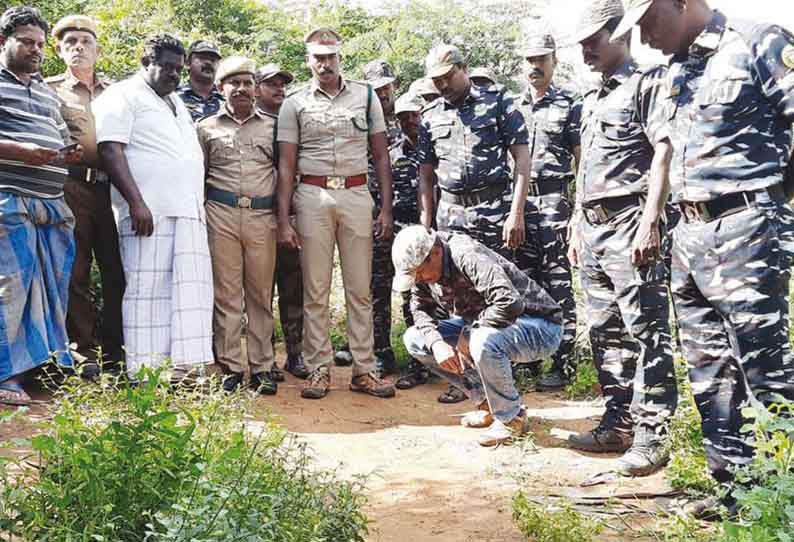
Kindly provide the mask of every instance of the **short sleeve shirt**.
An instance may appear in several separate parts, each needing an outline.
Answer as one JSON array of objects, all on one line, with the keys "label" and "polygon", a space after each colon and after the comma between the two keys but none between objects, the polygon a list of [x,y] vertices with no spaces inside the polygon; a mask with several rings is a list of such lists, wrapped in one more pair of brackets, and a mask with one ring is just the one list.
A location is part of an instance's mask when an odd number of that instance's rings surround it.
[{"label": "short sleeve shirt", "polygon": [[[95,101],[93,109],[96,121],[97,142],[115,142],[124,144],[124,151],[132,176],[152,214],[156,216],[199,218],[203,219],[204,159],[193,122],[188,111],[175,93],[160,98],[139,73],[129,79],[112,85]],[[111,195],[114,210],[119,220],[129,216],[128,204],[114,186]],[[174,110],[167,104],[166,99],[173,105]]]},{"label": "short sleeve shirt", "polygon": [[728,20],[721,12],[715,11],[711,21],[684,54],[674,56],[670,62],[666,92],[664,114],[669,123],[674,152],[671,165],[671,186],[674,201],[709,201],[726,194],[761,189],[781,182],[790,154],[792,137],[791,126],[794,121],[794,35],[778,26]]},{"label": "short sleeve shirt", "polygon": [[581,99],[572,93],[551,86],[540,100],[534,102],[530,94],[526,94],[521,102],[520,107],[528,127],[530,145],[534,145],[534,153],[532,157],[532,171],[531,178],[535,183],[543,180],[570,181],[574,178],[573,167],[574,149],[580,145],[581,113]]},{"label": "short sleeve shirt", "polygon": [[649,172],[656,144],[668,137],[667,127],[657,114],[660,90],[663,86],[665,71],[663,67],[641,70],[633,60],[629,60],[599,87],[585,95],[582,112],[581,161],[577,183],[577,202],[585,204],[607,198],[647,193]]},{"label": "short sleeve shirt", "polygon": [[419,129],[419,159],[421,164],[432,164],[435,168],[439,184],[442,190],[457,194],[475,191],[490,186],[508,183],[510,174],[507,152],[510,145],[528,144],[528,133],[524,118],[512,99],[505,95],[504,89],[498,85],[480,86],[472,84],[468,94],[460,106],[455,106],[440,97],[424,109],[422,122]]},{"label": "short sleeve shirt", "polygon": [[278,117],[278,141],[298,144],[297,171],[299,175],[336,176],[352,176],[367,173],[369,135],[385,132],[386,128],[383,112],[379,100],[368,84],[342,78],[339,93],[335,96],[329,96],[313,81],[290,94],[283,103]]},{"label": "short sleeve shirt", "polygon": [[274,137],[275,118],[256,112],[241,124],[223,107],[218,114],[200,121],[197,126],[200,143],[205,154],[207,165],[206,184],[215,188],[228,191],[240,196],[257,197],[272,196],[275,190]]}]

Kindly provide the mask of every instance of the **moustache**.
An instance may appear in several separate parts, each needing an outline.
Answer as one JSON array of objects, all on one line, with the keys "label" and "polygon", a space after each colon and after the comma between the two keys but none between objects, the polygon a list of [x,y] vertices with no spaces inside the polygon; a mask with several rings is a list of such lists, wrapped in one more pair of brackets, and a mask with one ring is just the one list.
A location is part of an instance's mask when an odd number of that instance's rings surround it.
[{"label": "moustache", "polygon": [[236,91],[238,92],[233,92],[231,95],[232,98],[242,98],[240,97],[251,99],[251,96],[252,97],[250,93],[246,91]]},{"label": "moustache", "polygon": [[545,76],[545,72],[542,70],[539,69],[535,69],[530,72],[530,76],[539,77],[539,78]]}]

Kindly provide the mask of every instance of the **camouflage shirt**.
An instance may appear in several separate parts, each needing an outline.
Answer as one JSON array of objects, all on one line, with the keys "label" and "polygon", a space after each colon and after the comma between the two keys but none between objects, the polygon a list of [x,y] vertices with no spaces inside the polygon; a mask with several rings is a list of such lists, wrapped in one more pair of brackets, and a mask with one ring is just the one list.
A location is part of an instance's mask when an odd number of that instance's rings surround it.
[{"label": "camouflage shirt", "polygon": [[442,338],[438,330],[439,314],[446,312],[463,318],[467,323],[479,327],[503,328],[513,324],[520,315],[532,315],[546,318],[557,323],[561,323],[561,308],[546,291],[509,261],[465,235],[448,232],[437,232],[443,247],[443,272],[439,281],[433,284],[418,284],[412,289],[410,305],[415,324],[430,345]]},{"label": "camouflage shirt", "polygon": [[712,20],[695,40],[686,54],[673,56],[670,63],[664,113],[670,124],[670,134],[674,149],[671,167],[672,194],[675,201],[708,201],[725,194],[758,189],[780,183],[788,160],[791,142],[791,125],[794,120],[794,35],[778,26],[728,21],[722,13],[715,11]]},{"label": "camouflage shirt", "polygon": [[[371,194],[377,206],[380,207],[380,184],[377,178],[374,162],[371,155],[368,162],[368,186]],[[394,119],[385,119],[386,125],[387,144],[390,147],[402,138],[402,132],[396,118]]]},{"label": "camouflage shirt", "polygon": [[418,150],[405,135],[398,140],[389,149],[393,180],[394,203],[393,208],[395,220],[406,221],[410,223],[419,223],[418,205],[418,187],[419,167]]},{"label": "camouflage shirt", "polygon": [[198,94],[194,92],[189,82],[178,88],[176,92],[187,108],[194,122],[197,122],[202,119],[217,114],[224,101],[223,95],[213,88],[208,98],[204,98]]},{"label": "camouflage shirt", "polygon": [[441,189],[453,193],[463,193],[510,182],[510,172],[507,152],[510,145],[528,144],[528,133],[523,116],[510,97],[506,96],[503,88],[497,85],[479,86],[472,84],[469,93],[461,106],[457,107],[440,98],[425,107],[419,131],[419,163],[434,165]]},{"label": "camouflage shirt", "polygon": [[574,158],[574,148],[580,146],[581,108],[581,99],[569,92],[558,89],[552,85],[538,102],[534,103],[529,92],[525,94],[520,106],[528,127],[530,144],[534,141],[534,154],[532,158],[532,170],[531,179],[536,182],[542,179],[572,181],[574,177],[572,166]]},{"label": "camouflage shirt", "polygon": [[654,145],[667,137],[667,127],[660,119],[658,103],[663,85],[665,69],[659,66],[646,70],[641,69],[631,58],[610,77],[602,82],[602,86],[587,93],[584,98],[582,114],[582,131],[581,164],[577,179],[576,204],[586,204],[600,199],[647,193],[647,180],[654,152]]}]

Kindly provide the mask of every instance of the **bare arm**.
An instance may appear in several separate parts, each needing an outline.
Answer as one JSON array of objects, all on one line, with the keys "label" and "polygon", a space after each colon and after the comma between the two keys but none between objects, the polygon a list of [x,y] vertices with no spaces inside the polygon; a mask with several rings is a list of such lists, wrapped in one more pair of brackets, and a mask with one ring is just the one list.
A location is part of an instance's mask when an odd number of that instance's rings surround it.
[{"label": "bare arm", "polygon": [[420,222],[428,229],[432,227],[433,212],[434,206],[434,198],[435,178],[434,169],[432,164],[421,164],[419,170],[419,193],[420,215]]},{"label": "bare arm", "polygon": [[279,243],[289,248],[296,249],[301,249],[300,238],[290,223],[289,218],[292,197],[296,180],[298,144],[286,142],[279,142],[279,160],[276,195],[277,199],[278,239]]},{"label": "bare arm", "polygon": [[575,161],[574,168],[574,175],[577,175],[580,167],[581,153],[581,147],[578,145],[573,148],[573,152]]},{"label": "bare arm", "polygon": [[112,183],[122,195],[129,206],[133,229],[138,236],[151,236],[153,232],[153,218],[131,173],[124,151],[125,145],[117,142],[101,142],[98,146],[99,156]]},{"label": "bare arm", "polygon": [[508,248],[517,249],[524,241],[525,235],[524,212],[527,197],[530,174],[530,154],[528,146],[524,144],[510,145],[510,152],[514,161],[514,189],[510,214],[503,228],[503,241]]},{"label": "bare arm", "polygon": [[391,166],[388,151],[388,142],[385,131],[369,135],[369,144],[373,159],[377,178],[380,185],[380,189],[381,209],[375,225],[375,234],[378,239],[391,239],[393,232],[393,218],[392,214],[393,202],[393,184]]},{"label": "bare arm", "polygon": [[672,147],[668,139],[664,139],[655,146],[648,182],[648,193],[637,233],[633,242],[632,251],[632,264],[639,267],[648,264],[660,256],[661,244],[659,225],[670,191],[669,176]]}]

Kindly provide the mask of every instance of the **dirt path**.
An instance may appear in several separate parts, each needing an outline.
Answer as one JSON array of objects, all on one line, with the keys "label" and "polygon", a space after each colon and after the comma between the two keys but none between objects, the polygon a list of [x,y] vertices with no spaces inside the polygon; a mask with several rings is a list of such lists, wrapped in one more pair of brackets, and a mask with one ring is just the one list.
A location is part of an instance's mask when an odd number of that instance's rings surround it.
[{"label": "dirt path", "polygon": [[347,391],[350,370],[334,368],[331,394],[321,401],[310,401],[299,398],[300,383],[289,376],[276,397],[261,398],[260,405],[278,416],[287,428],[309,443],[320,466],[337,469],[345,477],[368,476],[369,513],[374,522],[370,542],[436,542],[489,541],[518,542],[524,540],[511,520],[511,498],[520,487],[532,495],[616,495],[641,491],[664,491],[665,485],[662,474],[645,479],[622,480],[588,489],[579,488],[580,482],[609,469],[616,456],[587,456],[568,449],[549,433],[555,429],[574,431],[592,427],[602,410],[597,404],[568,402],[559,394],[526,394],[525,402],[530,410],[535,447],[527,443],[490,449],[481,448],[476,442],[478,431],[460,427],[458,415],[471,407],[464,403],[444,406],[436,401],[437,395],[447,387],[439,382],[399,393],[395,399],[381,400]]}]

